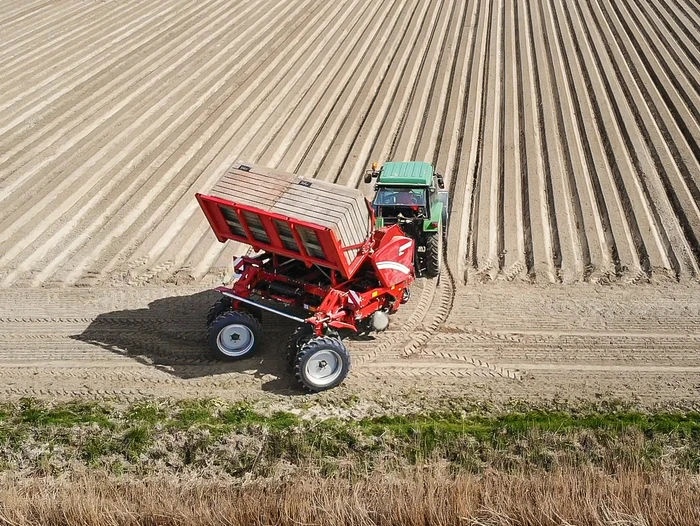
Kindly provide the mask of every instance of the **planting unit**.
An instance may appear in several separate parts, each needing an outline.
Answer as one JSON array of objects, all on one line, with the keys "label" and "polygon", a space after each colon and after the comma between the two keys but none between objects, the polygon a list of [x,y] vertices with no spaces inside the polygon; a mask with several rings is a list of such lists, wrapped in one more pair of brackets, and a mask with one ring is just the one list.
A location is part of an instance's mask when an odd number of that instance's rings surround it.
[{"label": "planting unit", "polygon": [[234,258],[234,278],[228,285],[217,288],[223,297],[211,308],[208,318],[208,339],[210,348],[219,358],[235,360],[248,357],[259,348],[263,336],[262,320],[263,312],[287,317],[300,323],[287,344],[287,357],[298,381],[306,390],[319,391],[338,386],[350,371],[351,357],[341,338],[347,335],[385,330],[389,323],[389,316],[408,300],[410,285],[414,279],[414,240],[406,236],[398,225],[376,228],[372,207],[359,190],[245,163],[235,162],[208,193],[195,195],[219,242],[231,240],[250,245],[254,253]]}]

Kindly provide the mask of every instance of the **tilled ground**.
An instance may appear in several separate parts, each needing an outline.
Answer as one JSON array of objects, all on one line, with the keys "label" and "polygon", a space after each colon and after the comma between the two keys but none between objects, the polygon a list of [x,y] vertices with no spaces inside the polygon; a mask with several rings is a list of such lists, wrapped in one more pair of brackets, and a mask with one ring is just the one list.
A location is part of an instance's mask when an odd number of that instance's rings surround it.
[{"label": "tilled ground", "polygon": [[226,272],[232,255],[243,247],[217,244],[192,195],[207,190],[225,167],[238,158],[357,187],[371,161],[415,159],[430,161],[444,174],[453,195],[446,270],[439,283],[420,281],[388,332],[374,340],[353,342],[354,371],[340,394],[377,389],[478,393],[482,396],[619,396],[661,400],[698,397],[700,378],[699,300],[700,250],[700,9],[691,1],[588,0],[571,4],[551,0],[487,1],[431,0],[249,1],[233,4],[222,0],[90,3],[86,1],[0,2],[0,391],[8,395],[209,394],[230,397],[262,390],[288,393],[291,385],[278,349],[291,326],[275,323],[260,358],[232,365],[209,361],[203,340],[203,314],[214,297],[203,291]]},{"label": "tilled ground", "polygon": [[[390,330],[370,340],[349,341],[354,366],[346,385],[325,396],[328,400],[369,393],[397,395],[403,393],[415,401],[423,397],[436,400],[445,395],[463,395],[496,400],[519,398],[532,400],[618,398],[647,405],[697,400],[700,395],[700,294],[697,286],[589,286],[558,288],[508,284],[458,288],[456,293],[422,280],[417,283],[412,300],[394,317]],[[272,395],[300,395],[285,364],[283,344],[293,327],[276,319],[266,324],[266,342],[258,356],[241,362],[223,363],[210,359],[205,340],[205,314],[216,294],[188,287],[7,290],[2,295],[0,326],[0,392],[2,396],[85,397],[208,396],[236,399]],[[440,310],[442,296],[449,296],[451,311]]]},{"label": "tilled ground", "polygon": [[35,0],[27,2],[0,1],[0,286],[46,284],[157,283],[216,275],[228,266],[230,250],[215,241],[192,195],[208,189],[221,172],[237,158],[357,187],[372,161],[419,159],[431,162],[445,175],[452,192],[451,260],[458,281],[500,278],[540,282],[684,280],[698,278],[700,263],[700,11],[694,1],[588,0],[571,4],[547,0],[492,1],[428,0],[316,0],[227,2],[223,0],[84,2]]}]

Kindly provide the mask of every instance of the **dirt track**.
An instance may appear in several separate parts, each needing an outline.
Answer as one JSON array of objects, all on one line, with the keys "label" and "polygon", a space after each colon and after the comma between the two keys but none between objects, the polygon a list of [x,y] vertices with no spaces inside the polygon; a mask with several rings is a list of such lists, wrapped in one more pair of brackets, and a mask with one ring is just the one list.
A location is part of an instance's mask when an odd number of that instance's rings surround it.
[{"label": "dirt track", "polygon": [[[440,324],[441,312],[420,309],[420,299],[429,289],[417,290],[408,307],[399,312],[390,329],[375,340],[349,342],[355,364],[349,382],[331,395],[345,398],[351,393],[414,393],[436,398],[448,393],[499,399],[510,397],[575,399],[611,396],[651,403],[696,399],[700,388],[700,298],[695,287],[675,285],[662,289],[642,285],[632,288],[583,286],[576,290],[502,284],[461,291],[451,314]],[[190,396],[194,394],[238,399],[264,391],[283,394],[296,392],[291,377],[286,371],[280,344],[294,327],[290,325],[268,325],[267,342],[258,358],[228,365],[208,359],[203,319],[213,294],[190,288],[151,287],[138,289],[7,290],[3,296],[0,324],[0,394],[11,397],[31,395],[48,396]]]},{"label": "dirt track", "polygon": [[[238,158],[358,186],[363,171],[373,160],[414,159],[431,161],[445,175],[453,194],[448,256],[451,270],[440,283],[420,283],[408,310],[378,342],[355,342],[356,369],[349,389],[382,381],[411,385],[419,377],[450,390],[468,385],[505,393],[616,392],[666,398],[697,396],[700,383],[699,289],[700,263],[700,9],[691,1],[590,0],[572,3],[552,1],[368,0],[249,1],[234,9],[225,1],[89,2],[0,2],[0,311],[0,391],[7,393],[153,392],[226,392],[230,386],[264,388],[271,380],[239,371],[248,367],[276,376],[281,372],[273,350],[264,353],[271,365],[220,366],[203,359],[200,319],[182,305],[204,307],[204,296],[161,301],[144,314],[112,312],[145,307],[151,300],[202,291],[221,277],[238,247],[216,243],[192,195],[208,188],[224,167]],[[120,356],[125,348],[136,353],[158,368]]]}]

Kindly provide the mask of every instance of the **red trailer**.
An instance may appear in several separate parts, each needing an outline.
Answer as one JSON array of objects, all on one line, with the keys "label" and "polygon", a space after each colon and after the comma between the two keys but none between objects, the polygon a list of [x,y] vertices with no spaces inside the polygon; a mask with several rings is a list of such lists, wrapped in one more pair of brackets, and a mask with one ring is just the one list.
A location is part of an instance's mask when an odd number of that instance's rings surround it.
[{"label": "red trailer", "polygon": [[208,318],[208,343],[217,358],[233,360],[247,358],[258,349],[262,338],[262,312],[268,312],[295,320],[299,325],[287,344],[287,356],[299,383],[308,391],[321,391],[340,385],[350,371],[351,358],[341,338],[352,334],[386,330],[389,316],[408,300],[410,284],[414,281],[414,240],[405,236],[398,225],[376,229],[371,206],[359,190],[236,161],[207,194],[197,193],[196,197],[219,242],[230,240],[249,245],[255,254],[234,258],[234,277],[228,285],[217,288],[223,297],[211,308]]}]

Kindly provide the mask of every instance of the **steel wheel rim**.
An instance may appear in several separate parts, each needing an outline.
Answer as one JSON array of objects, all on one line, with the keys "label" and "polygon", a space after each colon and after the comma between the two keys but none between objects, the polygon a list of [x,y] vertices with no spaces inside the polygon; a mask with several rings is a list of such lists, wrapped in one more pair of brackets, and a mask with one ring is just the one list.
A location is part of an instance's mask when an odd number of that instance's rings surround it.
[{"label": "steel wheel rim", "polygon": [[341,375],[343,367],[343,362],[338,352],[330,349],[324,349],[313,354],[305,364],[305,369],[306,377],[316,386],[321,387],[326,386],[332,383]]},{"label": "steel wheel rim", "polygon": [[250,351],[255,342],[255,337],[251,329],[245,325],[241,324],[232,324],[222,328],[217,337],[217,347],[224,355],[232,357],[238,357],[243,355]]}]

